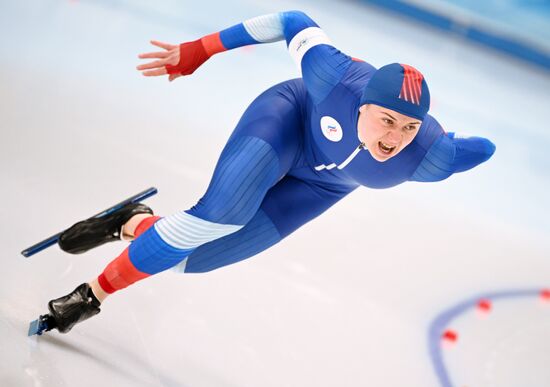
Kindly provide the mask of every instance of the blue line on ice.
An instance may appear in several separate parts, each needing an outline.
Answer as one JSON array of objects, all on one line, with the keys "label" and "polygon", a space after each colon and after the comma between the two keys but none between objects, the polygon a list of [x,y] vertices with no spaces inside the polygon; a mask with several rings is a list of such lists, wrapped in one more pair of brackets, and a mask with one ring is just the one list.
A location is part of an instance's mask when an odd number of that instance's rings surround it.
[{"label": "blue line on ice", "polygon": [[477,295],[466,300],[440,313],[432,322],[429,328],[428,339],[429,353],[434,369],[442,387],[451,387],[456,386],[451,381],[448,371],[446,367],[441,349],[441,338],[443,333],[451,321],[468,310],[476,306],[480,299],[496,300],[499,299],[522,298],[538,296],[543,287],[535,289],[517,290],[510,290],[490,293]]}]

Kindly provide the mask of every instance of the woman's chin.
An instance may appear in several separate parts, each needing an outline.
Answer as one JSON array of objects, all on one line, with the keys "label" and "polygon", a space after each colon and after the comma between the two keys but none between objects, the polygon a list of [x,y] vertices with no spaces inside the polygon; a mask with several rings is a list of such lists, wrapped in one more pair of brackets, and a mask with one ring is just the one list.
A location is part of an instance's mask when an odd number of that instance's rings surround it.
[{"label": "woman's chin", "polygon": [[371,154],[371,155],[376,161],[380,162],[384,162],[390,159],[391,157],[392,156],[386,157],[380,157],[376,155]]}]

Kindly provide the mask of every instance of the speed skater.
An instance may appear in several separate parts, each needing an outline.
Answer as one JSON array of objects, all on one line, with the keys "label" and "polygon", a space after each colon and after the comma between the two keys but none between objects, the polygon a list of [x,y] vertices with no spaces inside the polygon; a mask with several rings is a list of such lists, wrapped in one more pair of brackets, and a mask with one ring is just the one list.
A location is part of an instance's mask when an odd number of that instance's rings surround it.
[{"label": "speed skater", "polygon": [[131,240],[129,246],[94,279],[77,287],[72,293],[49,302],[48,307],[57,329],[64,334],[76,324],[98,313],[103,302],[110,295],[138,281],[171,268],[183,273],[203,273],[238,262],[264,251],[319,215],[360,186],[385,189],[407,182],[436,182],[472,168],[489,159],[496,149],[492,142],[482,137],[464,137],[445,131],[429,113],[430,95],[425,77],[419,70],[407,64],[393,63],[377,69],[368,62],[345,55],[333,45],[324,31],[305,12],[289,11],[257,17],[197,40],[176,45],[152,41],[161,51],[140,54],[140,58],[153,60],[136,68],[147,77],[167,77],[169,81],[192,74],[213,55],[242,46],[285,40],[290,55],[301,70],[302,77],[276,84],[258,96],[245,111],[222,151],[205,194],[190,208],[165,217],[155,216],[150,208],[142,204],[128,205],[108,217],[85,220],[74,225],[61,235],[58,246],[70,253],[80,253],[115,239]]}]

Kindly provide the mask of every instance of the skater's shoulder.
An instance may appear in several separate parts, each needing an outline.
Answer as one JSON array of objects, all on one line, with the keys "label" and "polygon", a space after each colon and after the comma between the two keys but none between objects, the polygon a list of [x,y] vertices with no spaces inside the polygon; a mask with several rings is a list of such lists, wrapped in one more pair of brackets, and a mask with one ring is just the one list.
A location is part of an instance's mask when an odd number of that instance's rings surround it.
[{"label": "skater's shoulder", "polygon": [[426,150],[433,144],[438,137],[445,134],[444,130],[437,120],[431,115],[427,114],[422,123],[418,133],[413,141]]},{"label": "skater's shoulder", "polygon": [[358,97],[360,97],[362,94],[366,85],[373,75],[376,70],[376,68],[367,62],[356,58],[351,57],[351,64],[342,78],[340,83]]}]

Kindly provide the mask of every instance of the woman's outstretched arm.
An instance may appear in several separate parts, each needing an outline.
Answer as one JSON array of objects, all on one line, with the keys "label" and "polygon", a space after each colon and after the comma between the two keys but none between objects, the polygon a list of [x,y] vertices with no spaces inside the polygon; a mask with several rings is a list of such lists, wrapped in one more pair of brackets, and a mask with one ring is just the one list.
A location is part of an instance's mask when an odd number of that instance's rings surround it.
[{"label": "woman's outstretched arm", "polygon": [[139,58],[156,60],[136,67],[146,76],[156,76],[169,75],[169,80],[173,80],[180,76],[191,74],[212,56],[225,51],[248,45],[275,42],[285,40],[290,54],[301,69],[304,81],[309,92],[315,102],[321,102],[339,81],[351,63],[352,59],[332,46],[330,41],[322,29],[307,15],[300,11],[288,11],[261,16],[250,19],[221,31],[203,37],[197,40],[176,45],[151,40],[152,44],[164,49],[164,51],[141,54]]},{"label": "woman's outstretched arm", "polygon": [[495,151],[495,146],[490,140],[480,137],[463,137],[451,132],[449,133],[443,133],[436,139],[410,180],[422,182],[432,182],[444,180],[453,174],[471,169],[489,159]]}]

